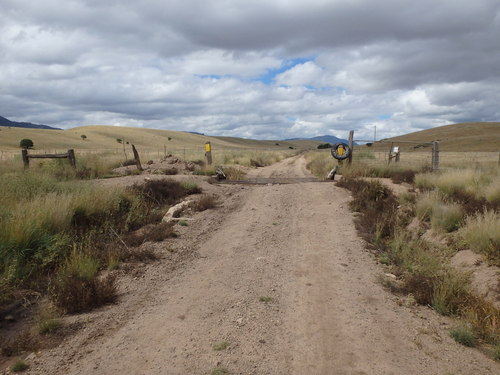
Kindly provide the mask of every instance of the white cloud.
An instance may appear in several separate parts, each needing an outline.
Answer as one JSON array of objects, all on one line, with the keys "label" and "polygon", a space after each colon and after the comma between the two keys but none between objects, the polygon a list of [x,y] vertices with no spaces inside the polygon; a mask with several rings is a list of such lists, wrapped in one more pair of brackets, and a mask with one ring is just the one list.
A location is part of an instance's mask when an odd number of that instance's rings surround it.
[{"label": "white cloud", "polygon": [[3,0],[0,4],[0,115],[13,119],[67,127],[86,124],[114,124],[194,130],[210,134],[270,138],[320,135],[326,133],[344,137],[351,128],[360,137],[371,137],[375,125],[382,137],[454,122],[478,120],[485,121],[499,120],[500,74],[500,4],[497,0],[455,1],[344,0],[262,1],[173,0],[166,2],[157,0],[110,2],[94,0],[48,0],[41,2],[22,0]]}]

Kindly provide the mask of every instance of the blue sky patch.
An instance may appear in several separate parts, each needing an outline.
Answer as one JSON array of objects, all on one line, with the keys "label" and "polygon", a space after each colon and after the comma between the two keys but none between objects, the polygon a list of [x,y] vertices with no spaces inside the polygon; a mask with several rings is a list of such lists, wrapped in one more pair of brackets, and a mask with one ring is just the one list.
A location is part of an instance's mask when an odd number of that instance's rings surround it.
[{"label": "blue sky patch", "polygon": [[315,56],[311,57],[307,57],[291,59],[284,60],[280,68],[272,69],[268,69],[266,73],[260,76],[253,79],[255,81],[259,81],[267,85],[272,85],[275,81],[275,77],[280,74],[292,68],[297,65],[305,63],[309,61],[312,61],[317,57]]},{"label": "blue sky patch", "polygon": [[390,114],[380,114],[382,115],[378,115],[377,118],[380,120],[386,120],[391,118],[393,116]]}]

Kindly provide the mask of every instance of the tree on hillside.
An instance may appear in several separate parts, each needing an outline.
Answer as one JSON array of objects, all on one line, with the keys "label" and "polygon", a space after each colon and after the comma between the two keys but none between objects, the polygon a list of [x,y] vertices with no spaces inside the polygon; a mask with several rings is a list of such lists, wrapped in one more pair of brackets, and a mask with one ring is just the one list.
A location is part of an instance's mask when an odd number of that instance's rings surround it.
[{"label": "tree on hillside", "polygon": [[20,147],[24,149],[29,149],[34,147],[34,144],[32,140],[30,139],[22,139],[20,142]]},{"label": "tree on hillside", "polygon": [[119,143],[122,143],[122,139],[118,138],[115,140]]},{"label": "tree on hillside", "polygon": [[80,136],[82,140],[86,140],[87,138],[87,136],[83,134]]}]

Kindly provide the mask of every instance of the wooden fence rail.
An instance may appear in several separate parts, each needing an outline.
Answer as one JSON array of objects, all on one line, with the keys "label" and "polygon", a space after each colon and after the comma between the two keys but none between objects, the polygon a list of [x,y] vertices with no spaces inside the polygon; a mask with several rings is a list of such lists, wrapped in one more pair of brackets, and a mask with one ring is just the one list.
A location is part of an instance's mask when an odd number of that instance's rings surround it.
[{"label": "wooden fence rail", "polygon": [[28,150],[23,148],[22,152],[22,156],[24,167],[25,168],[29,168],[29,160],[33,158],[67,158],[70,164],[73,168],[76,168],[76,161],[75,154],[73,149],[69,149],[66,153],[58,154],[28,154]]}]

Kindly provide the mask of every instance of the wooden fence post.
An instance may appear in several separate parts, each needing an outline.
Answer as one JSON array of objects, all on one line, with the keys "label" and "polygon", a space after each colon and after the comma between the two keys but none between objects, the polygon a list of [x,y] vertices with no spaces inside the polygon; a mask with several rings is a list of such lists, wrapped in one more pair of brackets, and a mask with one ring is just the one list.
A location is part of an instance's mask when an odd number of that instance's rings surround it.
[{"label": "wooden fence post", "polygon": [[439,141],[433,141],[432,144],[433,144],[432,149],[432,171],[438,171],[439,169]]},{"label": "wooden fence post", "polygon": [[74,168],[76,168],[76,161],[75,154],[73,149],[69,149],[68,152],[68,158],[70,165]]},{"label": "wooden fence post", "polygon": [[205,147],[205,155],[207,159],[207,164],[210,165],[212,164],[211,144],[210,142],[206,142]]},{"label": "wooden fence post", "polygon": [[28,153],[27,149],[23,149],[22,152],[22,156],[24,167],[25,169],[29,168],[29,162]]},{"label": "wooden fence post", "polygon": [[352,129],[349,133],[349,140],[348,138],[349,143],[348,145],[351,151],[351,152],[348,158],[348,163],[349,165],[352,164],[353,156],[354,151],[353,144],[354,131]]},{"label": "wooden fence post", "polygon": [[132,143],[132,148],[134,156],[134,158],[136,162],[137,169],[140,171],[144,171],[143,170],[139,157],[139,155],[134,145]]}]

